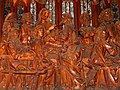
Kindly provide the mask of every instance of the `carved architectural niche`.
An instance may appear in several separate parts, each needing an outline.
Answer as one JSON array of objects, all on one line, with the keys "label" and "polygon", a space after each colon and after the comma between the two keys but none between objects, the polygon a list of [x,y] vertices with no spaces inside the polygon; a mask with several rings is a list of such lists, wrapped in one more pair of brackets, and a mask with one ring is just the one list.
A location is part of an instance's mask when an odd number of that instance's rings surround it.
[{"label": "carved architectural niche", "polygon": [[4,4],[5,6],[4,0],[0,0],[0,38],[2,34],[2,29],[4,21]]},{"label": "carved architectural niche", "polygon": [[23,1],[27,6],[27,0],[13,0],[14,6],[17,1]]},{"label": "carved architectural niche", "polygon": [[95,5],[99,4],[99,0],[92,0],[92,4]]},{"label": "carved architectural niche", "polygon": [[46,1],[48,0],[35,0],[39,3],[42,4],[46,4]]},{"label": "carved architectural niche", "polygon": [[14,5],[15,9],[15,11],[16,13],[18,9],[24,9],[24,12],[28,11],[27,10],[27,4],[22,0],[17,0]]}]

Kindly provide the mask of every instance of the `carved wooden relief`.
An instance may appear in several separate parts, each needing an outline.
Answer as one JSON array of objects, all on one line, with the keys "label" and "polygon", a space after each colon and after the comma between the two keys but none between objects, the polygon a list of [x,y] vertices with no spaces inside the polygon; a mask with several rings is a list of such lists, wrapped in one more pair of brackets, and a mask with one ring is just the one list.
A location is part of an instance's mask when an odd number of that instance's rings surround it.
[{"label": "carved wooden relief", "polygon": [[[88,12],[83,12],[79,17],[79,23],[81,26],[79,29],[79,35],[76,33],[75,26],[72,20],[74,20],[70,12],[66,12],[62,15],[62,19],[57,25],[51,22],[50,19],[51,14],[50,9],[44,8],[38,13],[38,18],[36,22],[36,26],[33,25],[33,17],[30,12],[22,14],[21,20],[22,24],[20,29],[17,18],[18,18],[16,13],[12,12],[7,15],[4,22],[2,30],[3,31],[2,38],[0,45],[0,88],[3,89],[9,90],[13,89],[18,90],[72,90],[92,90],[90,89],[99,90],[111,90],[111,89],[115,90],[119,90],[120,86],[120,40],[119,36],[120,26],[120,21],[114,22],[113,13],[110,9],[106,9],[102,11],[98,17],[100,24],[97,28],[90,25],[91,18]],[[78,5],[75,3],[74,1],[74,5]],[[77,18],[78,16],[80,14],[77,14]],[[62,27],[61,29],[58,27]],[[54,2],[57,3],[59,2]]]}]

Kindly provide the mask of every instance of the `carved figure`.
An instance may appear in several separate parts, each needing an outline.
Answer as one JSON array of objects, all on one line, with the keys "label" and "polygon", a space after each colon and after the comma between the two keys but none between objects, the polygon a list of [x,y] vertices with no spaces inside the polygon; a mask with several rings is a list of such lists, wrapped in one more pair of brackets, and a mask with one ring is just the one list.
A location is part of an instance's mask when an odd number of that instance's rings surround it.
[{"label": "carved figure", "polygon": [[114,26],[113,19],[114,15],[112,11],[108,8],[104,10],[100,13],[100,14],[98,19],[100,23],[100,26],[105,26],[106,30],[105,29],[107,39],[113,37],[114,37]]},{"label": "carved figure", "polygon": [[2,27],[3,34],[2,41],[7,41],[8,39],[8,32],[11,31],[12,28],[17,27],[18,28],[17,18],[17,14],[13,12],[10,13],[6,16],[5,21],[3,25],[3,29]]},{"label": "carved figure", "polygon": [[21,35],[21,39],[23,39],[23,37],[25,34],[29,36],[27,37],[31,39],[31,37],[32,34],[31,33],[33,28],[31,24],[32,24],[32,15],[29,13],[24,13],[22,16],[22,23],[23,23],[21,27],[21,33],[20,31]]},{"label": "carved figure", "polygon": [[113,39],[113,42],[117,43],[115,44],[118,45],[120,48],[120,41],[119,43],[120,37],[119,38],[120,33],[119,30],[120,32],[120,21],[117,21],[115,24],[116,31],[115,35],[116,33],[115,39]]},{"label": "carved figure", "polygon": [[3,31],[2,40],[0,43],[0,87],[4,87],[7,89],[13,88],[16,89],[30,89],[35,90],[39,89],[48,90],[52,89],[55,90],[59,89],[66,90],[73,90],[77,89],[79,90],[88,89],[93,87],[95,90],[103,87],[109,89],[113,88],[120,87],[120,40],[119,36],[120,26],[120,21],[117,21],[114,27],[113,18],[113,14],[109,8],[101,12],[100,17],[99,15],[100,26],[96,28],[92,27],[90,23],[90,18],[89,14],[85,12],[80,15],[80,24],[83,26],[79,30],[79,36],[77,36],[75,30],[71,14],[67,13],[63,14],[63,18],[59,25],[63,28],[59,30],[56,25],[50,22],[50,11],[46,8],[44,8],[39,12],[37,24],[34,28],[32,25],[32,15],[29,13],[24,13],[22,16],[22,27],[19,29],[17,19],[16,13],[10,13],[6,18],[3,27]]},{"label": "carved figure", "polygon": [[[89,14],[85,12],[86,13],[82,13],[80,16],[80,23],[82,26],[79,30],[80,43],[81,57],[78,63],[79,67],[84,69],[81,70],[82,78],[81,77],[82,81],[86,81],[83,83],[87,82],[85,83],[88,84],[87,81],[88,77],[87,76],[90,74],[88,73],[92,71],[91,70],[92,67],[89,62],[90,60],[91,55],[93,46],[94,39],[93,41],[94,33],[94,28],[90,26],[90,18]],[[90,85],[92,83],[88,81]],[[83,85],[85,88],[84,84]],[[85,77],[86,76],[86,79]]]},{"label": "carved figure", "polygon": [[[111,62],[110,60],[106,58],[105,53],[107,52],[111,55],[115,56],[116,54],[116,49],[114,49],[111,45],[107,43],[106,38],[107,33],[106,30],[105,26],[100,26],[96,29],[94,39],[94,46],[92,50],[91,59],[90,57],[91,61],[90,59],[91,66],[92,64],[98,72],[96,73],[97,75],[97,81],[95,89],[96,87],[96,89],[100,87],[100,85],[104,85],[102,86],[105,87],[110,88],[113,84],[116,88],[117,83],[116,85],[116,81],[111,79],[112,78],[114,77],[112,76],[110,70],[109,65]],[[104,84],[109,82],[104,79],[104,78],[108,78],[109,81],[110,82],[112,83],[110,84],[111,83],[107,84],[107,86],[104,86],[106,85]],[[99,76],[103,77],[102,78],[102,80],[99,79]],[[104,71],[105,73],[105,74],[103,73]],[[100,75],[98,74],[99,72],[100,74]],[[108,74],[108,77],[107,76]],[[109,77],[110,76],[112,77]]]},{"label": "carved figure", "polygon": [[39,13],[38,16],[38,24],[43,25],[45,29],[44,34],[47,34],[48,33],[55,28],[56,25],[50,23],[50,12],[47,8],[43,8]]}]

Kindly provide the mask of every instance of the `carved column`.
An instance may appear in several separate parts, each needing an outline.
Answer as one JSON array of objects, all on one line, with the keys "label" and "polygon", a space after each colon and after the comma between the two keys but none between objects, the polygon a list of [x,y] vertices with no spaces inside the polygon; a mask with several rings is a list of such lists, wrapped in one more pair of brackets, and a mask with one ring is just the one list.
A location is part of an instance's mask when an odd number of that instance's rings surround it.
[{"label": "carved column", "polygon": [[[58,16],[59,20],[58,22],[59,24],[62,20],[62,0],[58,0],[58,2],[59,12],[58,10],[59,14],[58,13],[59,18]],[[61,28],[60,26],[59,28]]]},{"label": "carved column", "polygon": [[14,12],[14,5],[13,0],[10,0],[10,12]]},{"label": "carved column", "polygon": [[[36,2],[37,15],[39,14],[40,10],[43,8],[45,8],[45,4],[44,3]],[[38,17],[39,16],[37,16],[37,17]]]},{"label": "carved column", "polygon": [[30,12],[30,6],[31,0],[27,0],[27,12]]},{"label": "carved column", "polygon": [[94,5],[91,4],[92,14],[92,26],[97,27],[98,27],[99,23],[98,21],[98,17],[100,13],[100,4]]},{"label": "carved column", "polygon": [[40,9],[41,11],[41,7],[40,3],[36,2],[36,4],[37,14],[38,16]]},{"label": "carved column", "polygon": [[78,0],[74,0],[73,2],[74,8],[74,22],[76,33],[78,34],[79,27],[78,26],[78,3],[77,5]]},{"label": "carved column", "polygon": [[[55,21],[56,25],[59,25],[60,21],[61,23],[62,17],[62,0],[55,0]],[[59,28],[61,28],[60,25]]]},{"label": "carved column", "polygon": [[59,10],[58,4],[58,0],[55,0],[55,21],[56,25],[59,25],[59,17],[58,12],[59,14],[58,10]]},{"label": "carved column", "polygon": [[4,20],[4,3],[5,5],[4,0],[0,0],[0,40],[1,38],[2,32],[2,28]]},{"label": "carved column", "polygon": [[120,0],[118,0],[118,2],[119,14],[120,16]]},{"label": "carved column", "polygon": [[[77,3],[77,13],[78,17],[77,21],[78,25],[78,29],[79,31],[79,29],[81,26],[79,20],[81,12],[81,0],[78,0]],[[77,32],[78,35],[78,31],[77,30]]]}]

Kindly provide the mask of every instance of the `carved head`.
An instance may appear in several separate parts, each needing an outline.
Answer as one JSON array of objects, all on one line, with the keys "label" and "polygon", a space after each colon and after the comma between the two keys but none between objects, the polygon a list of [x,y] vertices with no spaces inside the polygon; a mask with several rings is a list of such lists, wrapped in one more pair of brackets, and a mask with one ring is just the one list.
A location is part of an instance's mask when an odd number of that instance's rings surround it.
[{"label": "carved head", "polygon": [[43,21],[50,21],[50,12],[47,8],[43,8],[39,13],[38,15],[38,19],[40,22]]},{"label": "carved head", "polygon": [[30,25],[32,22],[32,17],[31,13],[25,13],[23,14],[22,15],[22,23]]},{"label": "carved head", "polygon": [[81,14],[79,18],[80,24],[83,24],[83,26],[89,26],[90,24],[90,17],[88,13],[86,12],[85,12]]},{"label": "carved head", "polygon": [[107,37],[107,34],[105,30],[105,26],[101,26],[97,28],[95,32],[95,38],[94,36],[95,41],[105,41]]},{"label": "carved head", "polygon": [[113,21],[113,19],[114,15],[112,11],[111,11],[109,8],[104,10],[100,13],[99,18],[99,22],[101,23],[105,22],[109,22]]},{"label": "carved head", "polygon": [[70,13],[64,13],[63,15],[62,22],[61,20],[60,25],[68,23],[71,24],[72,23],[72,19],[73,19]]},{"label": "carved head", "polygon": [[15,41],[18,40],[19,34],[18,30],[20,29],[16,27],[12,28],[8,33],[8,39],[11,40]]},{"label": "carved head", "polygon": [[72,19],[73,19],[70,13],[64,13],[63,16],[63,18]]},{"label": "carved head", "polygon": [[116,29],[120,31],[120,20],[116,22],[115,25]]}]

